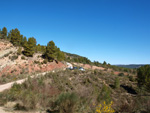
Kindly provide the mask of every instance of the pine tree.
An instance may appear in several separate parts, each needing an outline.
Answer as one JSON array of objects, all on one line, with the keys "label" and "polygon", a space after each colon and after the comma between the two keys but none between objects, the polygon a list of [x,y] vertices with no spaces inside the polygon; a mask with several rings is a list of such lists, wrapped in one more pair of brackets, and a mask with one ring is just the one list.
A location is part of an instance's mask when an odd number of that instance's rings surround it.
[{"label": "pine tree", "polygon": [[56,50],[55,43],[52,41],[51,41],[47,44],[45,56],[48,60],[49,61],[54,61],[52,60],[56,59]]},{"label": "pine tree", "polygon": [[20,35],[20,41],[21,39],[20,46],[23,46],[23,37],[24,39],[23,35]]},{"label": "pine tree", "polygon": [[36,47],[35,52],[38,53],[36,52],[41,52],[41,45],[39,43]]},{"label": "pine tree", "polygon": [[104,60],[103,65],[107,65],[106,60],[105,62]]},{"label": "pine tree", "polygon": [[41,51],[42,53],[46,53],[46,46],[41,46]]},{"label": "pine tree", "polygon": [[23,52],[25,56],[32,57],[35,51],[36,41],[36,39],[32,37],[30,38],[29,38],[27,43],[24,44],[24,52]]},{"label": "pine tree", "polygon": [[138,84],[139,88],[140,88],[144,87],[146,90],[150,92],[150,65],[146,65],[144,66],[143,66],[137,69],[137,76]]},{"label": "pine tree", "polygon": [[56,53],[57,57],[58,62],[59,61],[63,61],[65,58],[65,56],[63,52],[62,53],[58,47],[57,49],[57,55]]},{"label": "pine tree", "polygon": [[2,37],[3,39],[7,39],[7,28],[5,27],[3,27],[2,32]]},{"label": "pine tree", "polygon": [[11,33],[9,31],[7,39],[10,41],[11,41]]},{"label": "pine tree", "polygon": [[21,38],[20,31],[16,28],[17,29],[12,29],[10,32],[10,37],[11,35],[10,39],[11,38],[10,42],[15,46],[20,46],[21,44]]},{"label": "pine tree", "polygon": [[16,45],[16,35],[14,31],[14,30],[13,28],[10,32],[10,40],[11,38],[10,42],[15,45]]},{"label": "pine tree", "polygon": [[21,44],[24,48],[24,46],[27,42],[27,38],[25,37],[23,37],[22,44]]}]

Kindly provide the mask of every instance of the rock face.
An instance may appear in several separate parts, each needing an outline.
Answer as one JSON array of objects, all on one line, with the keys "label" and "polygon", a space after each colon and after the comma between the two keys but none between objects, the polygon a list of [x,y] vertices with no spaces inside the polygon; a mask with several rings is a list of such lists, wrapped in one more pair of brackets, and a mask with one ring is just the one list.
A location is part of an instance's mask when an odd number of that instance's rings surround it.
[{"label": "rock face", "polygon": [[14,46],[9,42],[4,40],[0,40],[0,51],[3,50],[5,50],[12,47]]},{"label": "rock face", "polygon": [[57,62],[53,61],[55,62],[49,62],[46,64],[43,63],[44,59],[41,56],[43,55],[38,53],[36,54],[32,57],[26,57],[23,55],[17,55],[17,52],[18,48],[13,46],[12,44],[6,41],[2,41],[2,43],[0,39],[0,76],[5,75],[13,75],[11,76],[15,75],[31,73],[40,72],[50,71],[56,69],[58,69],[66,67],[66,65],[60,62],[55,63]]},{"label": "rock face", "polygon": [[29,62],[25,62],[21,64],[19,64],[9,65],[2,69],[0,73],[0,76],[5,75],[13,75],[11,76],[15,75],[24,74],[30,73],[29,74],[38,72],[42,72],[51,71],[51,70],[65,68],[65,65],[63,63],[59,62],[57,63],[53,62],[45,64],[41,64],[40,66],[40,64],[36,64],[32,61],[27,61]]},{"label": "rock face", "polygon": [[0,40],[0,58],[4,57],[5,55],[10,53],[11,52],[17,51],[16,50],[16,48],[9,42],[4,40]]}]

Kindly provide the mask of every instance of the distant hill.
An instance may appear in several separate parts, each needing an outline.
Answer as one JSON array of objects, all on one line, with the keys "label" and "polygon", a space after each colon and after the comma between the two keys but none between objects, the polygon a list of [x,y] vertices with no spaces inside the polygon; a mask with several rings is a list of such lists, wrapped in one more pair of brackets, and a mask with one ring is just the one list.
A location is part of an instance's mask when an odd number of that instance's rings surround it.
[{"label": "distant hill", "polygon": [[75,58],[81,58],[82,57],[82,58],[84,57],[79,55],[75,54],[69,53],[63,51],[68,57]]},{"label": "distant hill", "polygon": [[127,65],[115,65],[115,66],[127,68],[138,68],[145,65],[150,65],[150,64],[131,64]]}]

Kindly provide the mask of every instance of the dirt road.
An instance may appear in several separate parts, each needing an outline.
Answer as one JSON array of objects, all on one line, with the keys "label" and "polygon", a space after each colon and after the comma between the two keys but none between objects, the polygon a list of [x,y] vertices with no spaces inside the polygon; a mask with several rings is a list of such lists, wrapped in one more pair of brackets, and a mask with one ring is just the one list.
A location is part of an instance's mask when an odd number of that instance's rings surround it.
[{"label": "dirt road", "polygon": [[[24,78],[26,79],[23,79],[11,82],[1,85],[0,86],[0,92],[2,92],[7,89],[10,89],[14,83],[21,84],[28,78]],[[29,77],[31,77],[31,78],[35,77],[39,75],[44,75],[48,72],[44,72],[42,73],[37,74]],[[1,113],[1,112],[0,111],[0,113]]]},{"label": "dirt road", "polygon": [[3,110],[3,107],[0,107],[0,113],[11,113],[9,112],[5,112],[7,111]]},{"label": "dirt road", "polygon": [[[2,92],[7,89],[10,89],[14,83],[22,84],[27,78],[23,79],[12,82],[1,85],[0,86],[0,92]],[[48,72],[44,72],[42,73],[41,73],[31,76],[31,78],[41,75],[44,75]],[[6,112],[4,109],[4,107],[0,107],[0,113],[9,113],[11,112]],[[12,113],[27,113],[25,112],[15,112],[15,111]],[[31,113],[35,113],[35,112],[29,112]],[[37,112],[36,113],[40,113],[41,112]]]},{"label": "dirt road", "polygon": [[11,87],[15,82],[19,84],[23,83],[26,79],[27,78],[19,80],[18,80],[14,82],[7,83],[2,85],[0,85],[0,92],[2,92],[7,89],[11,88]]}]

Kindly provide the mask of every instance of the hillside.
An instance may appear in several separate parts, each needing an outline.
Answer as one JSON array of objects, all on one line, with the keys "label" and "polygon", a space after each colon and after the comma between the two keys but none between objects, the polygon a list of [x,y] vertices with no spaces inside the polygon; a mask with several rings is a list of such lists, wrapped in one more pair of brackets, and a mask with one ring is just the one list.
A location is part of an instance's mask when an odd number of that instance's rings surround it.
[{"label": "hillside", "polygon": [[[57,62],[57,64],[54,60],[54,62],[45,62],[43,58],[41,53],[35,53],[33,57],[26,57],[26,56],[22,54],[18,54],[18,51],[19,47],[16,47],[12,45],[9,41],[1,40],[0,41],[0,48],[1,46],[0,55],[0,76],[4,77],[0,79],[0,84],[7,82],[9,82],[9,78],[10,80],[12,75],[13,79],[18,79],[24,77],[25,77],[25,75],[34,73],[47,72],[56,69],[60,69],[65,68],[65,64],[61,63],[63,62]],[[22,49],[23,51],[23,48]],[[18,75],[20,76],[17,76]]]},{"label": "hillside", "polygon": [[[16,110],[26,110],[24,111],[32,110],[39,111],[39,110],[44,112],[46,110],[50,112],[51,113],[58,113],[62,110],[67,110],[71,111],[67,113],[94,113],[97,105],[105,100],[107,102],[113,101],[113,109],[117,112],[127,112],[140,111],[142,106],[143,111],[144,110],[149,110],[149,107],[144,106],[146,105],[150,106],[148,104],[149,101],[147,97],[139,97],[138,92],[136,88],[136,82],[131,80],[125,76],[112,75],[111,73],[106,73],[102,71],[88,71],[84,72],[76,70],[72,71],[68,70],[64,71],[60,71],[55,73],[49,73],[44,76],[40,76],[32,79],[30,78],[21,85],[17,84],[14,84],[12,88],[0,94],[0,97],[10,97],[6,100],[9,101],[13,100],[13,101],[18,106],[14,106]],[[8,110],[11,110],[13,106],[8,106],[5,98],[2,98],[0,102],[1,105],[6,105]],[[119,78],[120,83],[120,87],[119,88],[115,88],[114,82],[115,84],[115,78]],[[139,103],[141,103],[139,108]],[[68,107],[71,106],[73,107]],[[66,112],[61,112],[64,113]]]},{"label": "hillside", "polygon": [[67,56],[68,57],[75,58],[79,58],[84,57],[76,54],[68,53],[63,51]]},{"label": "hillside", "polygon": [[[0,101],[0,105],[8,111],[18,113],[23,112],[62,113],[98,113],[101,111],[106,112],[110,112],[122,113],[126,112],[131,113],[140,113],[144,112],[146,113],[150,111],[150,102],[149,91],[146,89],[149,84],[148,79],[143,78],[143,76],[136,75],[139,73],[142,75],[143,70],[148,70],[148,72],[144,71],[144,75],[149,76],[149,67],[147,66],[139,72],[135,69],[131,69],[122,67],[115,66],[110,64],[105,61],[101,63],[97,61],[92,62],[86,57],[74,54],[63,52],[58,48],[52,40],[48,42],[47,46],[43,46],[36,43],[36,40],[33,36],[27,39],[21,35],[18,29],[10,30],[10,37],[8,36],[4,37],[7,39],[0,39]],[[68,63],[74,67],[74,69],[67,68]],[[144,83],[138,83],[140,81],[144,80]],[[83,70],[79,70],[80,67],[84,68]]]},{"label": "hillside", "polygon": [[150,0],[0,0],[0,83],[0,113],[150,113],[150,30]]},{"label": "hillside", "polygon": [[[45,62],[45,58],[43,58],[42,53],[34,53],[33,57],[28,57],[23,54],[18,54],[19,47],[15,47],[8,41],[1,40],[0,45],[2,49],[0,51],[1,55],[0,62],[1,69],[0,67],[0,84],[4,84],[15,80],[23,79],[17,82],[22,84],[15,83],[11,88],[0,93],[0,105],[5,107],[8,111],[14,111],[17,113],[21,112],[17,110],[20,110],[26,112],[36,112],[40,111],[44,113],[46,112],[53,113],[65,113],[64,111],[70,110],[66,113],[94,113],[97,108],[98,104],[103,105],[104,100],[107,104],[113,101],[113,105],[111,105],[111,109],[117,112],[129,112],[148,111],[150,107],[144,107],[149,105],[150,99],[146,96],[140,96],[141,92],[140,93],[137,87],[136,75],[135,70],[131,69],[123,68],[116,67],[106,63],[102,64],[98,62],[88,62],[87,58],[72,54],[66,53],[66,57],[70,57],[69,62],[73,65],[77,67],[83,67],[86,71],[74,70],[66,70],[67,65],[64,60],[63,62],[57,61],[49,62]],[[36,73],[40,73],[42,72],[49,72],[45,75],[31,76]],[[56,73],[50,72],[50,71],[55,70]],[[70,59],[78,59],[77,61],[72,60]],[[138,103],[141,103],[140,108]],[[23,48],[20,49],[23,51]],[[117,80],[118,78],[118,84]]]}]

